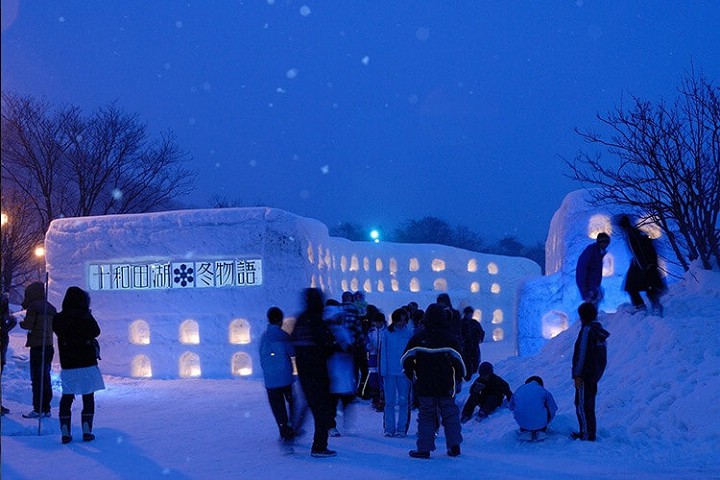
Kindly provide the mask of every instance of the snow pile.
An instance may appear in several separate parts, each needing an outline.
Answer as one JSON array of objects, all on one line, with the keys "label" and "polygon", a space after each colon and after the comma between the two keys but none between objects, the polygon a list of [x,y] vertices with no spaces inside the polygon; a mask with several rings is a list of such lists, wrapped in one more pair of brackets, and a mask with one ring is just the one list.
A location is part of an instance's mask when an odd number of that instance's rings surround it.
[{"label": "snow pile", "polygon": [[[331,439],[330,447],[338,450],[338,458],[317,460],[309,456],[311,434],[299,438],[292,454],[282,454],[262,383],[254,379],[193,379],[165,380],[106,377],[108,389],[97,394],[96,441],[88,444],[76,440],[66,447],[60,444],[57,410],[58,398],[53,399],[53,418],[42,422],[42,436],[37,436],[37,421],[24,420],[18,415],[30,409],[30,387],[23,333],[17,329],[12,332],[10,358],[3,381],[3,403],[13,411],[2,419],[2,477],[23,479],[57,477],[58,472],[84,472],[87,477],[109,479],[138,478],[220,478],[299,478],[330,479],[344,478],[403,479],[467,478],[478,473],[494,478],[698,478],[720,478],[720,405],[714,400],[720,390],[720,353],[716,325],[720,308],[720,273],[693,270],[672,286],[664,299],[665,317],[631,315],[625,303],[614,313],[603,313],[600,320],[611,333],[608,343],[608,369],[600,383],[597,400],[598,442],[590,443],[569,440],[568,434],[577,428],[570,375],[570,362],[578,324],[550,340],[538,355],[496,362],[496,370],[515,390],[529,375],[540,375],[560,406],[546,441],[534,444],[517,441],[512,413],[504,408],[480,423],[473,421],[463,425],[462,457],[453,460],[445,455],[442,431],[430,462],[409,459],[406,452],[415,447],[416,411],[407,439],[382,437],[382,416],[374,412],[367,402],[358,402],[354,419],[338,418],[343,437]],[[467,384],[457,400],[462,404],[467,396]],[[75,401],[74,415],[79,416],[81,402]]]}]

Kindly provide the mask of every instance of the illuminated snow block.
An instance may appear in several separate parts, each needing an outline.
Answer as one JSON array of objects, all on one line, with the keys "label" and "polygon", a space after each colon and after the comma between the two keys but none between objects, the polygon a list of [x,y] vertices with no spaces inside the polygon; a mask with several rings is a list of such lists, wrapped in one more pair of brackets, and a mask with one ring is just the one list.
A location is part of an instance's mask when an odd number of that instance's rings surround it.
[{"label": "illuminated snow block", "polygon": [[[288,318],[300,313],[300,291],[310,285],[322,289],[327,297],[340,299],[343,290],[364,290],[367,302],[376,305],[388,316],[397,308],[414,300],[423,308],[434,302],[439,292],[447,292],[457,310],[472,305],[480,321],[482,311],[488,312],[488,337],[483,345],[483,358],[493,362],[518,353],[516,321],[519,287],[526,278],[540,277],[540,266],[525,258],[490,255],[440,245],[357,242],[329,236],[325,224],[272,208],[230,208],[60,219],[52,222],[46,236],[46,260],[50,278],[49,299],[59,305],[68,286],[76,285],[90,292],[93,311],[102,329],[103,372],[110,375],[161,378],[218,378],[259,377],[258,339],[267,326],[266,311],[272,305],[280,307]],[[490,324],[501,317],[502,324]]]}]

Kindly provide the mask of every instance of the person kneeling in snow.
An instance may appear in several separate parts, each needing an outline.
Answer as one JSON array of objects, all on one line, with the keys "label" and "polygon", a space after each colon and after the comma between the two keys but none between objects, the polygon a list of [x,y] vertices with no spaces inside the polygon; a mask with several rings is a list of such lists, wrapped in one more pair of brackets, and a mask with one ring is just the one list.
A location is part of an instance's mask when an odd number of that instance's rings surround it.
[{"label": "person kneeling in snow", "polygon": [[507,382],[503,379],[494,373],[492,364],[488,362],[483,362],[479,367],[478,372],[479,376],[473,383],[470,389],[470,393],[462,411],[461,423],[465,423],[470,420],[476,407],[479,406],[479,410],[477,420],[481,420],[485,418],[502,405],[504,396],[508,401],[512,398],[512,393]]},{"label": "person kneeling in snow", "polygon": [[528,432],[531,440],[536,440],[543,439],[549,423],[554,417],[558,407],[554,398],[550,392],[544,388],[543,380],[538,376],[531,376],[526,380],[524,385],[518,388],[513,395],[509,404],[509,408],[513,411],[514,417],[520,428],[521,433]]}]

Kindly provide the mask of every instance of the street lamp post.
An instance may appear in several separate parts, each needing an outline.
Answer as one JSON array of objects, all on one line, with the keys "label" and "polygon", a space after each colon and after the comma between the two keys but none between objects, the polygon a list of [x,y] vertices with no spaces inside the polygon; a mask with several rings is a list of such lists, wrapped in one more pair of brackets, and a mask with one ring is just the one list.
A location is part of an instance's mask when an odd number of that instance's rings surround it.
[{"label": "street lamp post", "polygon": [[37,246],[34,251],[34,254],[37,259],[38,263],[38,281],[43,281],[43,277],[44,263],[45,251],[44,246]]}]

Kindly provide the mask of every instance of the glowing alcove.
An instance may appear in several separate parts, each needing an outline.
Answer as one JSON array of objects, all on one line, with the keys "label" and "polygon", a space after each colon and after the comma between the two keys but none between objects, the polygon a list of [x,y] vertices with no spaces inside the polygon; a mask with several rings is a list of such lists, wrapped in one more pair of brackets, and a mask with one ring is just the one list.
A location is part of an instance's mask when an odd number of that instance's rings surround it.
[{"label": "glowing alcove", "polygon": [[614,273],[614,263],[615,265],[614,257],[611,253],[607,253],[603,258],[602,277],[611,277]]},{"label": "glowing alcove", "polygon": [[409,261],[409,271],[414,272],[419,270],[419,262],[417,258],[411,258]]},{"label": "glowing alcove", "polygon": [[473,313],[473,319],[474,319],[479,322],[482,322],[482,311],[479,309],[475,309]]},{"label": "glowing alcove", "polygon": [[499,294],[501,290],[501,288],[499,284],[497,283],[493,283],[491,286],[491,292],[494,294]]},{"label": "glowing alcove", "polygon": [[488,262],[487,268],[488,274],[493,275],[494,275],[498,274],[499,270],[498,265],[494,262],[490,262],[489,264]]},{"label": "glowing alcove", "polygon": [[236,376],[246,376],[251,375],[253,371],[252,366],[252,360],[249,354],[242,352],[237,352],[233,354],[232,359],[231,366],[232,370],[232,374]]},{"label": "glowing alcove", "polygon": [[542,328],[542,336],[546,339],[551,339],[567,329],[569,325],[568,317],[566,313],[558,310],[552,310],[543,315],[541,322]]},{"label": "glowing alcove", "polygon": [[348,281],[345,279],[344,278],[341,282],[341,287],[343,291],[348,291]]},{"label": "glowing alcove", "polygon": [[447,290],[447,280],[443,278],[437,278],[433,283],[433,289],[436,291],[441,291],[446,292]]},{"label": "glowing alcove", "polygon": [[479,282],[475,281],[471,283],[470,289],[472,293],[478,293],[480,290],[480,286]]},{"label": "glowing alcove", "polygon": [[152,377],[152,368],[150,359],[145,355],[140,354],[134,357],[131,363],[131,376],[134,377],[144,378],[148,378]]},{"label": "glowing alcove", "polygon": [[353,292],[359,290],[359,281],[356,277],[351,280],[350,285],[351,288],[350,288]]},{"label": "glowing alcove", "polygon": [[341,259],[340,263],[341,267],[341,271],[344,272],[347,270],[347,259],[344,255],[340,257],[342,258]]},{"label": "glowing alcove", "polygon": [[359,269],[359,261],[357,255],[352,255],[350,265],[350,271],[358,271]]},{"label": "glowing alcove", "polygon": [[363,260],[363,270],[367,272],[369,271],[370,267],[370,261],[368,257],[364,257]]},{"label": "glowing alcove", "polygon": [[477,272],[478,265],[477,264],[477,260],[475,259],[470,259],[468,262],[467,266],[467,270],[469,273],[473,273]]},{"label": "glowing alcove", "polygon": [[420,291],[420,283],[418,278],[417,277],[413,277],[410,282],[409,287],[411,292],[416,292]]},{"label": "glowing alcove", "polygon": [[308,242],[307,253],[307,257],[310,264],[314,264],[314,256],[313,247],[311,242]]},{"label": "glowing alcove", "polygon": [[370,280],[368,279],[367,278],[363,284],[363,288],[364,292],[369,293],[373,292],[372,291],[372,285]]},{"label": "glowing alcove", "polygon": [[431,265],[432,270],[436,272],[443,271],[444,271],[446,267],[445,265],[445,261],[441,259],[436,258],[432,260]]},{"label": "glowing alcove", "polygon": [[504,332],[502,328],[497,328],[493,329],[492,334],[493,341],[498,342],[503,340],[504,338]]},{"label": "glowing alcove", "polygon": [[251,341],[251,336],[250,325],[248,321],[244,319],[235,319],[230,323],[229,328],[229,344],[249,344]]},{"label": "glowing alcove", "polygon": [[393,257],[391,257],[389,261],[389,270],[391,274],[392,274],[396,273],[398,268],[397,264],[397,260]]},{"label": "glowing alcove", "polygon": [[611,220],[609,216],[604,214],[594,214],[588,221],[588,227],[587,234],[589,238],[595,240],[599,233],[604,232],[611,236],[612,230],[612,224]]},{"label": "glowing alcove", "polygon": [[314,273],[311,277],[310,287],[313,288],[317,288],[317,282],[315,274]]},{"label": "glowing alcove", "polygon": [[179,361],[179,376],[183,378],[199,377],[201,374],[200,357],[196,353],[190,352],[185,352],[180,356]]},{"label": "glowing alcove", "polygon": [[392,280],[391,278],[391,288],[393,292],[398,292],[399,290],[399,283],[397,279],[393,278]]},{"label": "glowing alcove", "polygon": [[383,264],[382,259],[378,258],[377,258],[375,262],[375,268],[377,272],[381,272],[383,269]]},{"label": "glowing alcove", "polygon": [[150,331],[149,324],[144,320],[136,320],[130,324],[129,329],[129,340],[131,344],[140,345],[146,345],[150,344]]},{"label": "glowing alcove", "polygon": [[501,309],[497,309],[493,311],[493,315],[492,322],[494,324],[498,324],[502,323],[504,319],[504,315],[502,310]]},{"label": "glowing alcove", "polygon": [[385,291],[384,284],[382,280],[378,280],[377,285],[377,291],[379,292],[383,292]]},{"label": "glowing alcove", "polygon": [[199,324],[195,320],[189,319],[181,323],[179,329],[179,340],[181,344],[191,344],[196,345],[200,343]]}]

